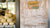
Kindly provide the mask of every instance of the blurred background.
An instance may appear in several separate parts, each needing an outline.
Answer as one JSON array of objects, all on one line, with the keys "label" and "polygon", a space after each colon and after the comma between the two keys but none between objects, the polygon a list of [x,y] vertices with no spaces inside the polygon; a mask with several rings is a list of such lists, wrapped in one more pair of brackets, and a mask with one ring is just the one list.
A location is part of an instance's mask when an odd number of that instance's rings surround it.
[{"label": "blurred background", "polygon": [[50,28],[50,0],[48,0],[48,28]]}]

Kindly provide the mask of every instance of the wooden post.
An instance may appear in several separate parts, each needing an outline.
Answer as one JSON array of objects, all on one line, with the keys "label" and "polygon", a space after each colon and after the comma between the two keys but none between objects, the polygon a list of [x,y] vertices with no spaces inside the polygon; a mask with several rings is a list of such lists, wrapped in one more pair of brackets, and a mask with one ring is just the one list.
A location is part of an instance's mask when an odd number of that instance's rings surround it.
[{"label": "wooden post", "polygon": [[6,11],[8,14],[9,9],[8,11],[8,0],[6,0],[6,5],[7,9]]},{"label": "wooden post", "polygon": [[20,0],[15,0],[16,4],[16,27],[19,28],[20,28]]},{"label": "wooden post", "polygon": [[6,0],[6,6],[8,10],[8,1]]}]

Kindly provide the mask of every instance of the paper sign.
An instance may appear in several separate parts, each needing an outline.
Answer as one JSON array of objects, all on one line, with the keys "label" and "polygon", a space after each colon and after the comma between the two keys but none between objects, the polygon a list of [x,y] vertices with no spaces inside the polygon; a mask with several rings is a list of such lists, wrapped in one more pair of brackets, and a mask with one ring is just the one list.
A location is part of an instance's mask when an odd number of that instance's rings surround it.
[{"label": "paper sign", "polygon": [[39,7],[39,2],[37,1],[29,1],[28,4],[28,8],[31,9],[38,9]]}]

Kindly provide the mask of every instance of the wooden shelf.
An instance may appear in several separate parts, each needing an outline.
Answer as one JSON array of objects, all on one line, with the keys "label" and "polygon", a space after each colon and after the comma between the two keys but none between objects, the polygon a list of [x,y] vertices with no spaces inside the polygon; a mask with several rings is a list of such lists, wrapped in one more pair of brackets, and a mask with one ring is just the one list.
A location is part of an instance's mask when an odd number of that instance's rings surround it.
[{"label": "wooden shelf", "polygon": [[0,10],[1,11],[7,11],[5,10]]},{"label": "wooden shelf", "polygon": [[8,10],[0,10],[0,12],[5,11],[6,12]]},{"label": "wooden shelf", "polygon": [[1,11],[7,11],[5,10],[0,10]]}]

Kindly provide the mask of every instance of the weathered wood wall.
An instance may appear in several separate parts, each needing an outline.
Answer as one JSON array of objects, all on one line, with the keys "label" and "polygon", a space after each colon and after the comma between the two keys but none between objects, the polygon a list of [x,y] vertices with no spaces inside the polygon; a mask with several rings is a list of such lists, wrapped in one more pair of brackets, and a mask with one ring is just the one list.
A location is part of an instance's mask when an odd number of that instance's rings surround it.
[{"label": "weathered wood wall", "polygon": [[48,2],[47,4],[48,0],[37,0],[39,3],[39,9],[29,9],[28,6],[28,2],[31,1],[37,1],[35,0],[20,0],[20,28],[47,28],[48,22],[48,5],[47,7]]}]

